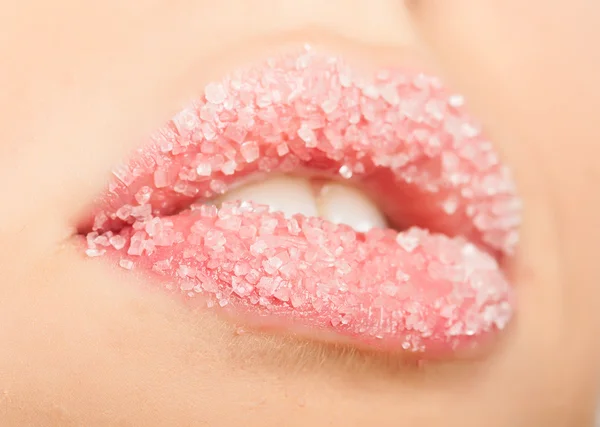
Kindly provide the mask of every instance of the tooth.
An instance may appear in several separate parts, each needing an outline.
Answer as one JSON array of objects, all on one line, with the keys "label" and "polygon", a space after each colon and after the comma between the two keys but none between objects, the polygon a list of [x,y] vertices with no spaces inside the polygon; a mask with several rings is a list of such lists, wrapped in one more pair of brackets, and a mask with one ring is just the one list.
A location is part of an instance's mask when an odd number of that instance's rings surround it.
[{"label": "tooth", "polygon": [[281,211],[288,217],[298,213],[308,216],[319,216],[332,222],[345,224],[353,227],[356,231],[365,232],[375,227],[386,227],[387,223],[384,216],[373,202],[361,191],[353,187],[335,182],[323,184],[315,198],[315,186],[310,180],[302,178],[285,176],[278,176],[256,183],[248,184],[229,191],[218,199],[217,203],[236,200],[249,201],[270,206],[270,211]]},{"label": "tooth", "polygon": [[359,232],[365,232],[374,227],[386,227],[387,225],[385,218],[382,213],[372,201],[361,191],[353,187],[338,183],[332,182],[324,185],[321,190],[318,197],[318,203],[319,213],[321,217],[335,223],[341,223],[349,225]]},{"label": "tooth", "polygon": [[282,176],[268,179],[262,182],[245,185],[227,192],[218,200],[222,202],[239,200],[250,201],[259,204],[269,205],[272,211],[281,211],[288,217],[298,213],[304,214],[306,216],[318,216],[318,213],[312,185],[308,180],[302,178]]}]

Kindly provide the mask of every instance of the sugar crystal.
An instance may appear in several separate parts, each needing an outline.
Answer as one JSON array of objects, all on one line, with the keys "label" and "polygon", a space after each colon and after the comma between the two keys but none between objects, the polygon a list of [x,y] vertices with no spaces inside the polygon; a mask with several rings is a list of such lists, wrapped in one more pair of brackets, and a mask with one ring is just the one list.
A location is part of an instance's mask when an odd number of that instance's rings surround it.
[{"label": "sugar crystal", "polygon": [[259,149],[258,144],[254,141],[249,141],[243,143],[240,150],[242,155],[245,160],[249,163],[253,162],[258,159],[259,155]]},{"label": "sugar crystal", "polygon": [[346,165],[342,165],[339,170],[339,173],[343,178],[348,179],[352,178],[353,173],[351,168],[350,167]]},{"label": "sugar crystal", "polygon": [[215,83],[211,83],[206,86],[205,91],[206,100],[213,104],[218,104],[223,103],[226,98],[226,94],[225,90],[221,84]]},{"label": "sugar crystal", "polygon": [[119,265],[123,268],[127,270],[129,270],[133,269],[134,263],[133,261],[125,259],[121,259],[119,262]]}]

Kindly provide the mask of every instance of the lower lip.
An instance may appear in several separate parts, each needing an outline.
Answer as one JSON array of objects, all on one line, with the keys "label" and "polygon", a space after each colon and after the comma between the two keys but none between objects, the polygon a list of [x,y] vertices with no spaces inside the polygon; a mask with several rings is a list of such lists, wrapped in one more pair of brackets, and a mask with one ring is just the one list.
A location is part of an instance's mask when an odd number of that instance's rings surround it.
[{"label": "lower lip", "polygon": [[[512,251],[515,240],[516,215],[514,207],[487,218],[495,221],[496,228],[488,229],[466,212],[483,203],[501,210],[519,203],[512,193],[512,184],[499,166],[496,176],[484,168],[471,168],[472,176],[467,176],[469,183],[492,176],[498,178],[494,187],[478,199],[467,192],[457,192],[455,202],[465,211],[446,213],[438,208],[427,224],[455,224],[442,230],[454,236],[467,229],[469,241],[464,237],[453,237],[416,227],[401,232],[377,229],[359,234],[349,227],[299,215],[290,218],[251,203],[229,203],[218,209],[209,205],[195,205],[178,213],[168,212],[189,199],[202,199],[216,185],[225,186],[232,174],[223,169],[207,178],[195,176],[196,191],[204,185],[206,191],[187,196],[174,189],[175,183],[157,186],[154,180],[164,159],[179,165],[180,173],[193,162],[185,154],[192,144],[196,154],[201,153],[206,134],[198,140],[186,143],[181,153],[162,153],[158,144],[140,154],[128,167],[129,178],[120,172],[98,208],[94,228],[87,235],[87,254],[93,257],[106,254],[123,268],[149,271],[172,292],[257,322],[285,329],[306,331],[309,336],[333,336],[360,346],[391,351],[410,351],[433,356],[451,354],[481,342],[507,325],[513,313],[514,293],[499,265],[499,259]],[[427,182],[415,172],[412,180],[395,170],[399,185],[418,187],[430,203],[437,202],[442,206],[441,193],[454,191],[452,182]],[[405,118],[405,126],[420,123],[430,139],[437,138],[442,145],[449,134],[439,129],[445,120],[432,110],[429,115]],[[428,89],[409,84],[405,88],[406,108],[418,109],[430,101],[422,96]],[[359,98],[363,114],[385,115],[387,111],[369,112],[369,100],[377,95],[368,93],[368,80]],[[361,162],[371,164],[372,174],[354,168],[353,176],[376,176],[378,159],[371,153]],[[341,170],[338,158],[349,152],[347,140],[343,149],[329,157],[321,154],[327,164]],[[177,147],[184,138],[183,131],[179,129],[161,142]],[[139,212],[126,216],[119,209],[137,199]],[[424,142],[415,138],[417,131],[407,130],[415,149],[424,149]],[[259,157],[245,163],[249,171],[261,171]],[[290,56],[280,61],[294,68],[303,57]],[[470,123],[454,111],[450,118],[464,127]],[[201,114],[193,126],[203,129],[208,122]],[[244,157],[244,141],[238,141],[238,156]],[[261,78],[255,69],[241,78]],[[369,129],[363,132],[379,139],[378,129]],[[299,118],[277,117],[279,125]],[[210,94],[207,87],[206,98],[222,97],[222,92]],[[323,119],[323,111],[313,114],[311,120]],[[400,200],[390,204],[392,211],[399,210]],[[154,194],[140,195],[140,189],[149,189]],[[263,105],[277,107],[277,98]],[[238,176],[244,176],[243,166],[238,165]],[[289,70],[282,66],[282,80]],[[203,99],[201,104],[212,106],[209,100]],[[508,182],[497,186],[500,177]],[[331,88],[323,87],[325,96]],[[455,157],[461,154],[448,150]],[[419,206],[407,210],[419,211]]]}]

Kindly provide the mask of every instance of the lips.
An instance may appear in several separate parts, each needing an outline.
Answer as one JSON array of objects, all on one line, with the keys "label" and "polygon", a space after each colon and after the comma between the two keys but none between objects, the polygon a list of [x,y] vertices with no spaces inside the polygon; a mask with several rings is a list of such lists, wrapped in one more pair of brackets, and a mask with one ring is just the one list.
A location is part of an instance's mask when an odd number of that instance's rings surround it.
[{"label": "lips", "polygon": [[[521,208],[508,169],[500,163],[497,153],[464,111],[462,97],[448,93],[434,76],[395,70],[381,70],[369,78],[355,71],[338,58],[321,55],[307,48],[299,52],[269,60],[206,86],[204,95],[152,135],[148,144],[133,154],[129,162],[116,168],[107,190],[91,209],[91,220],[82,225],[88,257],[103,257],[127,270],[150,272],[154,283],[191,304],[191,312],[199,305],[214,307],[258,327],[269,327],[391,351],[401,350],[430,354],[448,354],[478,343],[506,327],[513,313],[514,291],[501,268],[505,258],[513,255],[517,242]],[[207,203],[240,184],[264,179],[276,172],[344,181],[370,194],[395,228],[357,232],[349,226],[299,214],[291,216],[248,201],[227,202],[220,206]]]}]

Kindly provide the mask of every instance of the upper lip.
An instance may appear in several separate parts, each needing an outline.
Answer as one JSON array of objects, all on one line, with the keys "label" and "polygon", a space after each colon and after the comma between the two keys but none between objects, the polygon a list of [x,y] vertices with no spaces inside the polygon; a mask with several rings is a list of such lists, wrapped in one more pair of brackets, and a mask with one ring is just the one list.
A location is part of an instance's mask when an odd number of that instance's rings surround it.
[{"label": "upper lip", "polygon": [[[146,240],[152,240],[155,227],[164,228],[167,217],[186,209],[194,202],[225,191],[230,183],[258,172],[290,171],[303,165],[320,174],[360,177],[361,185],[377,190],[379,203],[397,224],[419,226],[457,238],[423,237],[427,233],[417,229],[401,234],[396,244],[394,232],[375,232],[357,238],[372,252],[374,242],[388,249],[397,244],[398,264],[387,253],[379,256],[394,265],[364,274],[381,275],[381,283],[328,276],[327,299],[310,302],[314,316],[298,310],[289,295],[276,297],[277,304],[290,305],[291,318],[322,328],[321,304],[334,304],[338,319],[325,318],[325,323],[333,322],[335,331],[352,336],[363,334],[368,345],[378,341],[391,348],[455,347],[471,337],[503,326],[511,313],[511,290],[497,264],[503,257],[512,254],[517,243],[520,208],[509,173],[477,126],[462,111],[462,97],[444,92],[437,79],[422,74],[382,71],[371,80],[354,75],[343,62],[308,51],[274,60],[267,69],[251,69],[208,86],[202,99],[185,109],[154,134],[150,145],[138,151],[130,162],[115,169],[115,178],[93,211],[93,218],[82,227],[93,255],[115,246],[109,237],[116,235],[129,239],[136,231],[146,233]],[[189,282],[192,277],[198,289],[221,302],[228,298],[202,286],[206,281],[247,281],[249,292],[256,292],[256,302],[238,294],[237,306],[261,305],[260,298],[273,298],[245,276],[223,270],[215,277],[198,267],[199,261],[169,247],[188,236],[195,220],[205,218],[205,227],[216,227],[213,208],[204,208],[174,216],[170,245],[147,244],[145,258],[135,261],[157,271],[156,261],[168,260],[195,270],[192,275],[169,271],[170,280]],[[222,216],[242,218],[231,238],[250,217],[260,215],[246,204],[225,206]],[[412,294],[398,298],[399,279],[389,283],[391,273],[413,275]],[[379,323],[353,305],[361,294],[366,296],[362,303],[380,302]],[[411,248],[403,247],[407,239],[425,239],[430,248],[419,254],[423,259],[414,265]],[[351,263],[342,248],[338,253],[327,248],[333,259],[325,267],[339,268],[340,261],[349,268],[367,265]],[[278,262],[259,273],[265,276],[290,260],[289,254],[279,256],[286,244],[269,256]],[[439,287],[441,283],[454,288],[432,297],[422,290],[423,286]],[[288,276],[284,288],[309,286],[302,281],[309,273],[303,273],[296,286]],[[128,252],[134,257],[145,249],[118,246],[115,251]],[[438,275],[419,273],[438,264]],[[464,316],[489,316],[489,320],[469,319]],[[443,323],[439,314],[443,308],[448,311]],[[312,222],[300,218],[299,228]],[[277,316],[286,308],[269,310]],[[413,311],[404,303],[414,299]],[[381,264],[381,260],[366,267],[370,268]],[[195,288],[186,284],[186,292]],[[406,321],[413,315],[413,325]],[[454,335],[447,333],[454,326]],[[219,251],[208,255],[218,257]]]}]

